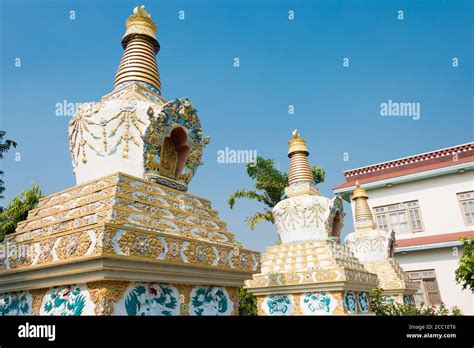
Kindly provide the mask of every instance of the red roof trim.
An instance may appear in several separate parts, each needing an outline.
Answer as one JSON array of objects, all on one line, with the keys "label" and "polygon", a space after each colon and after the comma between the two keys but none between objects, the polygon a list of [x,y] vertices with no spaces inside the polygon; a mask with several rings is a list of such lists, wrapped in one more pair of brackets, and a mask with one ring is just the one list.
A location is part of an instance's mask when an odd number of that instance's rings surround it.
[{"label": "red roof trim", "polygon": [[454,233],[442,234],[429,236],[421,237],[410,238],[397,240],[395,246],[396,248],[414,246],[418,245],[433,244],[447,242],[456,241],[463,237],[469,237],[474,236],[474,230],[470,231],[460,232]]},{"label": "red roof trim", "polygon": [[[434,151],[429,153],[413,156],[402,159],[369,166],[344,172],[346,178],[346,182],[339,185],[334,188],[335,190],[353,186],[358,179],[361,184],[372,182],[423,172],[431,170],[453,166],[474,161],[474,143],[467,144],[456,146],[446,149]],[[453,154],[457,154],[457,160],[453,160]]]},{"label": "red roof trim", "polygon": [[[394,167],[403,166],[408,164],[431,160],[434,159],[451,155],[457,154],[468,151],[472,151],[474,148],[474,143],[469,143],[455,146],[448,148],[411,156],[378,164],[371,165],[352,170],[345,171],[344,174],[346,177],[350,177],[356,175],[385,169]],[[452,158],[447,160],[450,160],[448,161],[452,162]]]}]

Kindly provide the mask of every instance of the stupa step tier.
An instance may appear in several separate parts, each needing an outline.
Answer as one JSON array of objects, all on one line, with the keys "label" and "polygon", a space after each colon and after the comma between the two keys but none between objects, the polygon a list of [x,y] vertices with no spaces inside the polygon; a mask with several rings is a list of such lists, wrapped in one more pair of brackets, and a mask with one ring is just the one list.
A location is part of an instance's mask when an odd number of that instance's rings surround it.
[{"label": "stupa step tier", "polygon": [[267,248],[263,257],[261,269],[261,273],[253,275],[253,279],[246,282],[246,286],[250,288],[259,288],[333,282],[347,282],[355,284],[359,283],[365,287],[368,285],[375,287],[377,283],[377,276],[366,270],[362,264],[358,261],[347,247],[332,240],[313,240],[315,241],[296,242]]},{"label": "stupa step tier", "polygon": [[266,249],[265,256],[262,262],[261,273],[290,272],[296,270],[303,270],[326,269],[342,266],[359,270],[364,270],[363,267],[347,247],[338,243],[329,243],[322,241],[309,241],[311,242],[294,243],[286,244],[278,246],[274,246]]},{"label": "stupa step tier", "polygon": [[407,274],[403,270],[399,264],[392,259],[384,260],[366,262],[363,263],[365,268],[370,272],[378,274],[379,284],[380,288],[386,292],[405,292],[414,294],[418,288],[416,283],[410,280]]},{"label": "stupa step tier", "polygon": [[[220,278],[223,285],[238,285],[259,270],[259,253],[242,249],[234,239],[233,234],[226,229],[226,224],[218,218],[218,212],[212,209],[209,201],[187,193],[121,173],[116,173],[74,187],[42,199],[37,207],[29,212],[27,219],[18,225],[16,232],[5,239],[7,253],[0,256],[0,292],[21,289],[21,271],[32,271],[57,265],[74,264],[80,270],[82,260],[100,260],[100,264],[90,265],[103,270],[119,267],[109,260],[125,259],[140,263],[146,262],[146,272],[163,272],[163,267],[190,267],[188,271],[175,272],[172,268],[165,271],[169,274],[181,274],[180,282],[196,283],[197,269],[204,269],[208,277]],[[98,280],[115,277],[103,273],[86,280]],[[35,278],[49,278],[52,272],[37,272]],[[200,271],[200,282],[205,283],[206,276]],[[118,279],[125,280],[128,273],[123,271]],[[139,277],[138,271],[133,271],[134,276]],[[213,278],[213,284],[220,283]]]},{"label": "stupa step tier", "polygon": [[234,243],[233,234],[227,231],[225,222],[219,220],[217,216],[218,212],[210,208],[210,201],[156,184],[152,184],[141,179],[133,179],[122,174],[92,182],[42,199],[37,207],[29,212],[27,220],[19,223],[16,232],[19,241],[59,232],[72,228],[80,228],[97,222],[101,220],[133,227],[148,227],[153,230],[172,234],[191,233],[194,237],[208,239],[230,244]]}]

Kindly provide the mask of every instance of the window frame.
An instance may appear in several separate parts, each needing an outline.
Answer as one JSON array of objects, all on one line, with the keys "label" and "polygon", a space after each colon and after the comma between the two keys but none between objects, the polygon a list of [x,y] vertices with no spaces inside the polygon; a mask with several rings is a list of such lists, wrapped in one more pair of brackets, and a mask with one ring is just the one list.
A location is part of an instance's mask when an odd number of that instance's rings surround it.
[{"label": "window frame", "polygon": [[[415,302],[416,306],[422,305],[416,301],[417,297],[421,293],[423,300],[424,305],[429,306],[435,306],[442,305],[443,301],[439,285],[437,280],[436,271],[435,269],[425,269],[421,270],[405,271],[408,275],[410,280],[419,284],[419,291],[415,295]],[[431,303],[429,300],[429,295],[427,290],[425,286],[425,280],[433,280],[436,285],[437,290],[437,294],[439,298],[439,303]]]},{"label": "window frame", "polygon": [[[471,216],[471,220],[470,224],[467,220],[467,217],[464,210],[463,206],[463,202],[467,202],[472,201],[474,202],[474,190],[470,190],[472,191],[467,191],[456,193],[457,200],[460,208],[464,223],[467,226],[473,226],[474,224],[474,212],[468,212]],[[467,198],[462,198],[459,196],[467,194],[471,195]]]},{"label": "window frame", "polygon": [[[384,226],[387,226],[387,230],[390,231],[394,230],[397,233],[405,234],[414,233],[419,233],[425,231],[420,205],[418,200],[411,200],[402,202],[373,207],[374,218],[378,228],[385,229],[380,227],[379,222],[379,218],[383,218],[385,222]],[[399,231],[395,230],[394,226],[392,226],[391,217],[392,214],[396,214],[397,218],[397,224]],[[398,217],[400,213],[403,213],[405,217],[405,221],[403,223]],[[402,231],[401,225],[407,225],[407,231]],[[414,221],[417,226],[421,228],[414,228]],[[412,220],[411,212],[413,211],[414,219]]]}]

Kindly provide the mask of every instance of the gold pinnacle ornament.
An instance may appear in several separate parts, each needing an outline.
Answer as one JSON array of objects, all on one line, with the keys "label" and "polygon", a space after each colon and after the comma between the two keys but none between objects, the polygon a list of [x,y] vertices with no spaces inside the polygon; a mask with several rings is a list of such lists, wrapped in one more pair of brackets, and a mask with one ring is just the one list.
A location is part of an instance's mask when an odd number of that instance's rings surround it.
[{"label": "gold pinnacle ornament", "polygon": [[288,182],[290,186],[296,183],[303,182],[314,182],[313,174],[309,165],[307,157],[309,153],[304,139],[300,137],[300,135],[296,129],[293,132],[293,139],[289,141],[288,157],[290,157],[290,166],[289,177]]},{"label": "gold pinnacle ornament", "polygon": [[356,187],[353,192],[353,199],[355,203],[355,227],[356,231],[374,229],[376,226],[373,219],[372,213],[369,206],[367,201],[368,197],[366,191],[360,185],[359,181],[356,181]]},{"label": "gold pinnacle ornament", "polygon": [[140,81],[148,84],[155,88],[161,93],[161,83],[156,59],[156,55],[160,48],[156,35],[157,27],[151,18],[144,6],[134,8],[133,13],[126,21],[126,32],[122,39],[122,45],[125,50],[115,77],[115,87],[127,81]]}]

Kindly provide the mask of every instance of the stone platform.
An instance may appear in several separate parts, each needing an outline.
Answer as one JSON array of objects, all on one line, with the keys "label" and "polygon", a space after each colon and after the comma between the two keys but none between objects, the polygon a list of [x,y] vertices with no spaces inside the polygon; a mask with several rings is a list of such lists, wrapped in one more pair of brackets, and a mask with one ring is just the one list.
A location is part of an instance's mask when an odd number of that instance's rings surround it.
[{"label": "stone platform", "polygon": [[[85,183],[42,199],[37,207],[29,212],[27,220],[20,223],[15,233],[7,236],[2,246],[3,252],[0,259],[0,307],[3,312],[15,298],[29,304],[29,309],[25,314],[49,314],[46,303],[50,294],[61,294],[64,300],[75,296],[84,297],[85,304],[80,314],[126,314],[125,298],[138,287],[137,296],[146,297],[148,293],[177,299],[182,306],[169,314],[213,314],[211,309],[196,308],[199,301],[192,304],[192,296],[198,295],[204,306],[226,299],[226,304],[217,305],[223,310],[214,314],[237,314],[237,287],[242,286],[243,281],[259,270],[259,254],[240,247],[208,200],[155,183],[118,172],[114,174]],[[115,304],[115,310],[106,310],[98,307],[104,297],[109,306]]]}]

